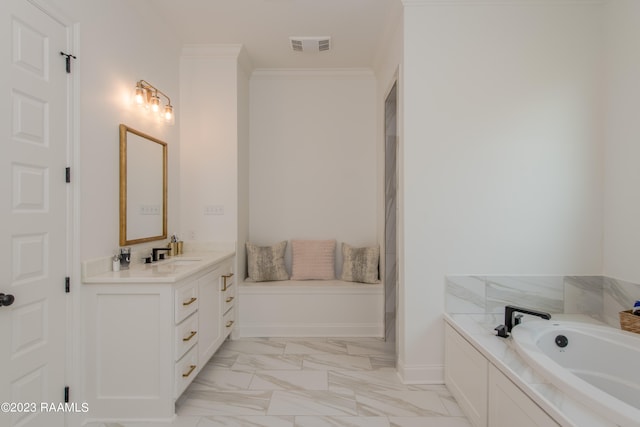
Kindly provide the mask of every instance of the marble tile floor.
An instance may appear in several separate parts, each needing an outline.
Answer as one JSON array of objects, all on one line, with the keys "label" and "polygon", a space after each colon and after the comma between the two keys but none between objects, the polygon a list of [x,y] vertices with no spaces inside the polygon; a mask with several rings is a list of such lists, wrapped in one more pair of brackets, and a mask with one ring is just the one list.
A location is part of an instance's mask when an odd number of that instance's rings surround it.
[{"label": "marble tile floor", "polygon": [[[400,382],[394,367],[394,344],[371,338],[258,338],[226,341],[185,392],[176,405],[177,416],[171,427],[407,427],[471,427],[456,402],[444,385],[405,385]],[[152,427],[145,423],[92,423],[89,427]]]}]

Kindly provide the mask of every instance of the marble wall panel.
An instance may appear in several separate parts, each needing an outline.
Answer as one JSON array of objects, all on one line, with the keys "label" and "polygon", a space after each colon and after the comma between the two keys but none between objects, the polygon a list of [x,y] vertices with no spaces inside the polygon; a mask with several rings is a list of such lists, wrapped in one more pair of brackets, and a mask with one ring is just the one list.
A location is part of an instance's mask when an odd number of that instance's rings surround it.
[{"label": "marble wall panel", "polygon": [[563,276],[488,276],[486,284],[487,313],[500,313],[504,311],[504,306],[509,304],[520,306],[552,313],[560,313],[563,309]]},{"label": "marble wall panel", "polygon": [[564,313],[577,314],[585,314],[593,316],[601,316],[603,311],[603,276],[565,276],[564,281]]},{"label": "marble wall panel", "polygon": [[484,314],[486,311],[486,289],[485,278],[478,276],[447,276],[446,281],[446,300],[445,302],[446,312],[451,313]]},{"label": "marble wall panel", "polygon": [[447,313],[482,314],[500,314],[504,312],[504,305],[511,304],[553,313],[584,314],[601,320],[615,327],[619,327],[619,311],[631,309],[635,301],[640,299],[640,284],[633,283],[604,276],[474,276],[452,275],[445,278],[445,309]]}]

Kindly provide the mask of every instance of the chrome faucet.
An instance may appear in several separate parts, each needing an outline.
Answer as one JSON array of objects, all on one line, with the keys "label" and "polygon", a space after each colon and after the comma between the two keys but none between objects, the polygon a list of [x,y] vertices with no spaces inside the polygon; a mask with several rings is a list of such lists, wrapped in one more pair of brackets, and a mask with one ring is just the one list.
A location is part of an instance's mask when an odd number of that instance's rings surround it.
[{"label": "chrome faucet", "polygon": [[513,327],[518,325],[521,321],[522,315],[512,316],[517,312],[536,316],[547,320],[551,319],[551,315],[548,313],[527,308],[519,307],[511,305],[507,305],[505,308],[505,321],[504,325],[500,325],[493,330],[497,331],[497,337],[507,338],[509,335]]},{"label": "chrome faucet", "polygon": [[162,248],[152,248],[152,262],[155,262],[159,260],[158,256],[158,252],[161,251],[170,251],[170,248],[166,247]]}]

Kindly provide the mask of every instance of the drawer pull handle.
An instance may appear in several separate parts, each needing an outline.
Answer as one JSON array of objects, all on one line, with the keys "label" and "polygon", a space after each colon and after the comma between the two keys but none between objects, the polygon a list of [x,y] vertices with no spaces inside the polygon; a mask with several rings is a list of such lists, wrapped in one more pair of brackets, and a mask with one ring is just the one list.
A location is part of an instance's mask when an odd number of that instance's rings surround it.
[{"label": "drawer pull handle", "polygon": [[196,369],[196,365],[190,365],[190,368],[188,372],[182,374],[182,377],[185,378],[186,378],[191,375],[192,372]]},{"label": "drawer pull handle", "polygon": [[229,320],[226,324],[227,329],[228,328],[232,326],[234,323],[234,322],[232,319],[230,322]]},{"label": "drawer pull handle", "polygon": [[197,297],[192,297],[189,301],[183,302],[183,306],[187,306],[191,304],[197,300]]},{"label": "drawer pull handle", "polygon": [[233,301],[234,297],[232,296],[233,297],[229,297],[226,299],[226,303],[231,303],[229,302]]},{"label": "drawer pull handle", "polygon": [[223,281],[223,288],[222,290],[223,292],[227,290],[228,286],[227,285],[227,279],[230,279],[235,274],[231,273],[227,275],[222,275]]},{"label": "drawer pull handle", "polygon": [[197,333],[197,331],[191,331],[189,336],[188,336],[184,338],[183,339],[184,342],[190,341]]}]

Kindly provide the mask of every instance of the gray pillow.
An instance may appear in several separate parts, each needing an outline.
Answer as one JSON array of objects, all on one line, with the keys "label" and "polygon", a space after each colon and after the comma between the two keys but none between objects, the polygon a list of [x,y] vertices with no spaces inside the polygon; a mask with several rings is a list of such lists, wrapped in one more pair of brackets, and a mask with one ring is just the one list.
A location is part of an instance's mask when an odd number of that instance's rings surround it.
[{"label": "gray pillow", "polygon": [[289,276],[285,266],[284,257],[287,241],[283,241],[275,245],[263,247],[246,242],[248,273],[249,279],[257,282],[266,281],[271,281],[288,280]]},{"label": "gray pillow", "polygon": [[345,243],[342,243],[343,265],[341,280],[346,281],[368,283],[372,284],[379,282],[378,263],[379,265],[379,247],[369,247],[355,248]]}]

